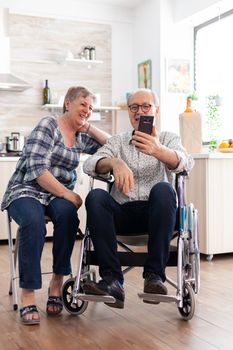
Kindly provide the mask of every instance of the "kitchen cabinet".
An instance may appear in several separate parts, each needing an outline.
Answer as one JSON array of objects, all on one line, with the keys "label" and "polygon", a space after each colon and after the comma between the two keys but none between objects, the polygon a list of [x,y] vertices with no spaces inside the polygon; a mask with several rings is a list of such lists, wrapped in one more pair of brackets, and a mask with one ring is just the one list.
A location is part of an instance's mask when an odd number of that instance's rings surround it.
[{"label": "kitchen cabinet", "polygon": [[[2,202],[2,198],[5,192],[8,182],[16,167],[16,164],[18,160],[18,157],[4,157],[0,158],[0,171],[1,175],[0,196],[0,202]],[[1,240],[6,239],[8,239],[7,230],[7,218],[6,211],[2,212],[1,210],[0,212],[0,238]],[[12,223],[12,228],[14,233],[16,232],[17,226],[15,222]]]},{"label": "kitchen cabinet", "polygon": [[207,255],[207,259],[211,260],[214,254],[231,253],[233,252],[233,220],[232,209],[233,187],[232,177],[233,161],[233,154],[226,154],[218,152],[214,152],[207,154],[200,154],[194,155],[195,165],[187,180],[187,203],[192,202],[198,210],[199,228],[200,252]]},{"label": "kitchen cabinet", "polygon": [[[75,191],[80,195],[83,201],[83,205],[81,207],[78,211],[78,215],[80,220],[80,227],[83,233],[85,230],[86,220],[85,199],[87,194],[89,190],[89,176],[83,173],[82,167],[84,160],[89,156],[85,155],[81,155],[81,160],[79,166],[77,170],[78,179],[77,183],[75,187]],[[16,167],[16,164],[18,160],[18,157],[2,157],[0,160],[1,182],[0,191],[0,203],[7,187],[8,182]],[[7,232],[7,223],[6,219],[7,215],[5,210],[4,212],[0,211],[0,240],[8,239]],[[47,236],[52,236],[53,229],[53,225],[50,221],[47,225]],[[95,181],[95,187],[106,188],[106,184],[99,181]],[[13,237],[14,237],[17,229],[17,225],[14,221],[12,224]]]}]

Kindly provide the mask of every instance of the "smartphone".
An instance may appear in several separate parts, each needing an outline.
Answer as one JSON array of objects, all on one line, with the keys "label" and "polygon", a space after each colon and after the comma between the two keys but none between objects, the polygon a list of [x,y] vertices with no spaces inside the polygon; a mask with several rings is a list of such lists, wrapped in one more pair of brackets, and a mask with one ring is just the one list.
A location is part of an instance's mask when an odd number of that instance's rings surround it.
[{"label": "smartphone", "polygon": [[140,131],[151,135],[153,126],[154,116],[140,116],[139,125],[138,127],[138,131]]}]

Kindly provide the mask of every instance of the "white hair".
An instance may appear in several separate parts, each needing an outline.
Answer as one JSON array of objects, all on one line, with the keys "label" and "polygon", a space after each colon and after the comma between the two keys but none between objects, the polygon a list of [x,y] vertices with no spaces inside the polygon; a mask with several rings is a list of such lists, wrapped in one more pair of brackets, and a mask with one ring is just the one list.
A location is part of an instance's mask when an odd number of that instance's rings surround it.
[{"label": "white hair", "polygon": [[159,98],[157,94],[158,93],[153,92],[151,89],[145,88],[140,88],[136,90],[129,94],[127,100],[127,105],[129,105],[129,101],[131,97],[135,94],[139,92],[145,92],[151,94],[153,102],[156,107],[159,106]]}]

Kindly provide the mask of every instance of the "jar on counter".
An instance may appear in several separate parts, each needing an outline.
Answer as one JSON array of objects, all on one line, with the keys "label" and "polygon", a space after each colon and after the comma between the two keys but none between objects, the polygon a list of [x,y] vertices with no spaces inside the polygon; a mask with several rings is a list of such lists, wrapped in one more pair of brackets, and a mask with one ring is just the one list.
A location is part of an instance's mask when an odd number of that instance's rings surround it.
[{"label": "jar on counter", "polygon": [[94,46],[92,47],[90,47],[90,58],[91,60],[95,60],[96,58],[96,51]]},{"label": "jar on counter", "polygon": [[90,48],[91,50],[90,46],[85,46],[83,50],[85,59],[88,60],[90,60]]}]

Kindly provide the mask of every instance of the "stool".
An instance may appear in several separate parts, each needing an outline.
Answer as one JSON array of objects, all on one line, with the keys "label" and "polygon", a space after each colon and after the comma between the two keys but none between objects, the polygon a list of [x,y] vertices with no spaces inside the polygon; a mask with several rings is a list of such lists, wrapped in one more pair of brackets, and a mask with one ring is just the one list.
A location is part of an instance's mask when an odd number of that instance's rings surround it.
[{"label": "stool", "polygon": [[[18,300],[17,289],[16,280],[18,277],[16,271],[17,264],[17,260],[19,245],[19,241],[20,229],[18,226],[16,233],[15,243],[14,243],[12,235],[12,226],[11,228],[12,219],[9,214],[7,210],[6,212],[7,229],[8,237],[9,258],[10,262],[10,270],[11,276],[10,281],[9,294],[12,295],[13,299],[13,310],[17,310],[18,308]],[[45,216],[45,222],[46,224],[52,220],[47,216]],[[42,275],[45,274],[49,274],[53,272],[43,272]]]}]

